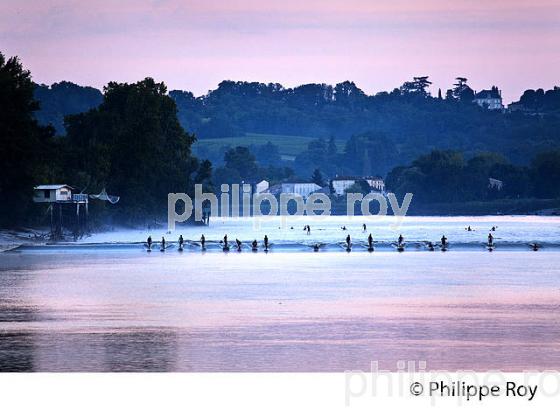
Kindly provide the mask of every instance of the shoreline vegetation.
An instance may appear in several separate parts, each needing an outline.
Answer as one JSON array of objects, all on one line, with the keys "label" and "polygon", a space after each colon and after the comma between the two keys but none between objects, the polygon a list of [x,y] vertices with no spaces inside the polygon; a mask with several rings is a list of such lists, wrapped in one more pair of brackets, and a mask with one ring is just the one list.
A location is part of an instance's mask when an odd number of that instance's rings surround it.
[{"label": "shoreline vegetation", "polygon": [[[473,101],[474,93],[463,78],[445,94],[431,95],[429,77],[416,77],[391,91],[367,95],[349,80],[334,86],[315,84],[287,89],[280,85],[225,81],[202,98],[183,92],[169,92],[165,84],[148,77],[135,83],[109,82],[102,92],[65,82],[50,88],[36,85],[17,57],[7,58],[0,52],[0,163],[4,164],[0,180],[0,227],[48,226],[50,201],[40,204],[33,203],[34,186],[45,184],[65,184],[81,195],[104,193],[121,198],[117,203],[95,200],[89,206],[88,225],[98,230],[108,226],[139,226],[153,219],[164,221],[168,193],[185,193],[194,198],[194,186],[200,183],[203,192],[216,193],[222,184],[256,183],[265,179],[270,186],[293,182],[313,183],[332,196],[335,191],[331,181],[340,175],[350,175],[356,182],[344,192],[368,194],[372,189],[365,181],[366,176],[384,175],[386,190],[403,199],[408,192],[415,195],[409,215],[457,215],[558,214],[560,198],[560,87],[545,92],[528,90],[521,96],[517,110],[490,109]],[[346,214],[346,202],[333,198],[331,214]],[[242,141],[250,146],[224,146],[212,148],[208,141]],[[54,100],[74,107],[46,121],[45,114],[62,108]],[[269,140],[283,141],[284,152]],[[204,149],[195,149],[198,140],[207,142]],[[59,221],[70,219],[62,214],[72,209],[60,211]]]},{"label": "shoreline vegetation", "polygon": [[416,205],[410,207],[408,215],[413,216],[486,216],[509,215],[525,215],[556,216],[560,215],[560,199],[538,199],[531,198],[527,199],[499,199],[491,201],[475,201],[448,203],[435,203],[427,205]]}]

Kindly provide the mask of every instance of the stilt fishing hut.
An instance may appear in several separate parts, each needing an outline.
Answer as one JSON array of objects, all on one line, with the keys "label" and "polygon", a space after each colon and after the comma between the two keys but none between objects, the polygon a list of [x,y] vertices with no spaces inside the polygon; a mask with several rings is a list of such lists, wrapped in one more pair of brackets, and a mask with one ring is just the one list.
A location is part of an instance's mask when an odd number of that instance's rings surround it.
[{"label": "stilt fishing hut", "polygon": [[[82,236],[88,229],[89,198],[107,201],[113,204],[117,203],[120,197],[108,195],[104,188],[100,194],[94,195],[89,195],[85,193],[73,193],[74,188],[65,184],[54,184],[52,185],[39,185],[34,188],[33,202],[49,204],[48,212],[50,213],[51,237],[52,240],[59,240],[63,238],[62,228],[65,220],[67,217],[66,225],[70,227],[73,233],[75,239]],[[74,213],[71,209],[75,209],[75,216],[70,216]]]}]

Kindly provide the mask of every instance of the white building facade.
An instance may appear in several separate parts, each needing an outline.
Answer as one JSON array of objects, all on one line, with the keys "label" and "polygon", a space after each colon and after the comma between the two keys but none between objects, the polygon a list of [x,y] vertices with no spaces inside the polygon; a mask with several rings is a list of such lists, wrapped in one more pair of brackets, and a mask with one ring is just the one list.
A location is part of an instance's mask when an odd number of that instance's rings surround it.
[{"label": "white building facade", "polygon": [[362,180],[366,181],[372,190],[384,192],[385,188],[383,179],[379,177],[368,176],[364,177],[352,176],[337,176],[331,180],[334,191],[334,193],[339,196],[344,195],[346,190],[359,181]]},{"label": "white building facade", "polygon": [[299,195],[306,198],[313,193],[321,189],[321,186],[311,182],[291,182],[287,183],[281,183],[282,189],[282,193],[287,193]]},{"label": "white building facade", "polygon": [[480,106],[486,108],[490,110],[503,110],[504,108],[501,95],[501,91],[497,87],[493,86],[490,90],[483,90],[475,94],[474,102],[476,102]]},{"label": "white building facade", "polygon": [[269,189],[269,182],[265,180],[263,180],[255,184],[255,193],[260,193],[264,192]]}]

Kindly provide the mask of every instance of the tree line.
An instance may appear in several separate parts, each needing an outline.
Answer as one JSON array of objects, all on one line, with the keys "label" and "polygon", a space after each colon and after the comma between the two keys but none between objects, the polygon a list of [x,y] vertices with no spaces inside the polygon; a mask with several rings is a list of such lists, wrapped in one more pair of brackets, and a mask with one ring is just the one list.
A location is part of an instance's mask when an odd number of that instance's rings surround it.
[{"label": "tree line", "polygon": [[104,89],[101,103],[88,111],[66,116],[64,122],[66,133],[65,137],[55,137],[55,130],[51,125],[41,126],[34,115],[40,107],[34,96],[35,88],[29,71],[24,69],[16,57],[7,59],[0,53],[0,128],[1,134],[0,155],[3,171],[0,175],[0,223],[4,226],[25,223],[36,208],[32,207],[33,186],[42,183],[65,183],[90,193],[98,193],[103,189],[122,198],[111,211],[100,205],[99,215],[107,214],[119,222],[134,223],[165,214],[167,209],[167,193],[172,192],[193,193],[195,183],[211,184],[212,167],[210,161],[201,161],[192,155],[191,147],[196,139],[194,135],[185,131],[178,121],[176,104],[167,94],[166,85],[148,78],[133,84],[111,82]]},{"label": "tree line", "polygon": [[[178,119],[183,128],[201,140],[242,137],[248,134],[273,134],[288,139],[293,135],[328,140],[333,136],[340,142],[352,141],[359,156],[352,157],[361,164],[354,166],[354,161],[337,162],[338,168],[348,167],[383,175],[394,167],[406,163],[431,150],[460,150],[468,157],[484,151],[501,153],[516,164],[527,165],[531,158],[543,150],[560,147],[560,89],[525,91],[512,112],[491,111],[472,102],[475,94],[466,77],[458,77],[449,89],[432,96],[429,89],[431,83],[428,76],[418,76],[391,90],[368,95],[352,82],[348,81],[333,86],[325,84],[308,84],[288,89],[277,83],[266,84],[253,82],[222,81],[216,89],[198,98],[188,91],[173,90],[168,94],[176,102]],[[76,87],[64,82],[47,87],[38,85],[35,95],[42,105],[36,115],[42,124],[54,124],[58,134],[64,134],[63,120],[64,116],[99,104],[100,95],[85,86],[81,95]],[[300,155],[296,163],[275,165],[289,165],[297,174],[305,175],[314,167],[328,168],[333,162],[314,157],[314,149],[309,149],[307,155]],[[200,154],[216,163],[223,161],[224,148],[221,152],[205,152]],[[255,152],[258,161],[262,162],[268,151]]]},{"label": "tree line", "polygon": [[[0,222],[1,226],[22,224],[36,208],[31,206],[33,186],[42,183],[68,183],[81,191],[97,193],[104,189],[122,199],[114,208],[96,204],[94,212],[123,222],[134,223],[156,217],[165,211],[167,192],[193,192],[194,183],[202,183],[207,190],[216,189],[222,183],[238,183],[243,180],[263,178],[273,183],[296,178],[314,179],[323,185],[336,174],[387,175],[387,187],[396,192],[414,192],[424,202],[523,197],[558,198],[559,176],[560,118],[558,114],[558,89],[526,91],[520,101],[525,109],[508,114],[489,111],[472,103],[473,92],[463,77],[443,96],[432,97],[428,91],[429,77],[417,77],[392,91],[368,96],[353,83],[346,82],[335,85],[313,84],[287,89],[280,85],[226,81],[205,96],[196,98],[189,93],[167,90],[165,84],[148,78],[132,84],[111,82],[101,92],[64,82],[49,87],[34,85],[30,72],[23,68],[16,57],[6,58],[0,52],[0,158],[3,168],[0,178]],[[197,138],[220,138],[250,131],[257,133],[279,133],[314,136],[293,161],[282,160],[277,146],[267,143],[228,147],[196,158],[191,149]],[[503,181],[503,189],[498,192],[488,190],[488,177]]]},{"label": "tree line", "polygon": [[441,151],[433,151],[414,160],[410,165],[395,167],[386,178],[386,188],[402,196],[408,192],[413,193],[415,201],[423,204],[474,201],[487,201],[503,199],[538,198],[545,199],[560,198],[560,149],[541,152],[532,159],[529,166],[514,165],[502,155],[494,153],[481,153],[468,159],[460,152],[451,150]]}]

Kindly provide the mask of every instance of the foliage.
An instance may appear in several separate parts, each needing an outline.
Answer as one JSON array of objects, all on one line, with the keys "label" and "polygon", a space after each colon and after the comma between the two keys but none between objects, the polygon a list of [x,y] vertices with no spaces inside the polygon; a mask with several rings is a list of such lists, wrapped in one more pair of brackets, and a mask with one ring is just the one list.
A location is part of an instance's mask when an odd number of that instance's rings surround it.
[{"label": "foliage", "polygon": [[96,192],[105,187],[109,192],[122,197],[117,207],[119,220],[133,222],[163,214],[166,210],[167,194],[173,192],[192,193],[193,181],[197,179],[203,182],[208,180],[211,168],[209,163],[199,164],[197,159],[191,155],[191,146],[195,139],[194,135],[186,133],[177,120],[175,102],[166,95],[166,86],[149,78],[133,84],[111,82],[104,89],[104,100],[100,106],[85,113],[68,116],[66,120],[67,136],[65,140],[68,153],[67,167],[69,183]]},{"label": "foliage", "polygon": [[34,185],[47,181],[50,173],[49,166],[54,154],[54,143],[52,139],[54,131],[51,127],[41,127],[34,118],[34,114],[39,106],[33,97],[34,85],[32,81],[30,72],[24,69],[16,57],[6,59],[0,52],[0,161],[2,168],[0,175],[0,226],[13,226],[27,221],[31,207]]},{"label": "foliage", "polygon": [[[167,91],[164,85],[149,79],[133,84],[109,83],[101,97],[97,90],[66,82],[36,87],[16,59],[5,60],[2,55],[0,68],[0,127],[2,140],[1,157],[5,172],[0,178],[0,193],[15,193],[2,206],[20,215],[13,218],[9,213],[1,212],[4,220],[16,221],[25,210],[34,184],[42,182],[67,182],[94,192],[103,188],[123,198],[118,207],[120,216],[126,220],[152,216],[160,210],[168,192],[190,192],[194,183],[202,183],[207,190],[222,182],[237,183],[244,179],[266,178],[273,183],[297,175],[308,176],[315,172],[323,178],[332,178],[335,174],[382,175],[388,172],[387,187],[397,193],[414,192],[420,204],[529,198],[553,198],[559,196],[560,90],[526,90],[511,113],[487,110],[471,102],[474,92],[460,76],[444,98],[430,96],[428,76],[418,76],[391,91],[367,95],[349,80],[336,85],[310,84],[288,89],[278,84],[225,81],[201,98],[185,91]],[[61,117],[70,113],[66,120],[67,137],[54,139],[52,128],[39,126],[34,119],[54,125],[62,135]],[[180,124],[202,140],[195,146],[198,156],[213,161],[199,161],[190,153],[195,135],[184,132]],[[503,190],[488,189],[488,177],[503,181]],[[32,95],[42,103],[40,112]]]},{"label": "foliage", "polygon": [[546,152],[539,153],[533,160],[531,165],[532,179],[534,186],[535,195],[540,198],[560,198],[560,149]]},{"label": "foliage", "polygon": [[[407,192],[414,193],[415,202],[422,204],[449,203],[468,201],[483,201],[499,199],[515,199],[532,197],[547,199],[560,198],[560,149],[539,154],[533,159],[531,168],[513,165],[504,156],[493,153],[481,153],[466,161],[461,153],[456,151],[434,151],[413,161],[411,165],[395,167],[387,176],[386,183],[388,189],[403,197]],[[492,187],[489,183],[489,177],[503,182],[502,188]]]},{"label": "foliage", "polygon": [[365,196],[371,192],[371,188],[367,182],[368,181],[362,180],[358,180],[353,184],[345,190],[345,193],[359,193]]},{"label": "foliage", "polygon": [[261,145],[252,145],[248,148],[254,153],[257,160],[260,165],[266,165],[277,166],[282,163],[279,147],[269,142],[266,143]]},{"label": "foliage", "polygon": [[34,93],[35,98],[41,102],[41,109],[36,112],[36,117],[40,124],[46,125],[50,124],[55,128],[58,135],[64,135],[66,131],[64,127],[64,116],[85,112],[100,105],[103,100],[103,94],[98,90],[91,87],[83,87],[67,81],[63,81],[49,86],[41,84],[36,86]]},{"label": "foliage", "polygon": [[533,90],[526,90],[520,98],[519,102],[526,110],[538,112],[560,112],[560,87],[554,87],[554,89],[545,91],[543,89]]},{"label": "foliage", "polygon": [[323,178],[323,176],[319,168],[315,169],[311,177],[311,182],[312,182],[322,187],[326,186],[325,185],[325,182]]},{"label": "foliage", "polygon": [[234,148],[227,151],[224,156],[225,167],[229,169],[237,171],[237,172],[241,178],[248,178],[253,177],[257,169],[256,158],[250,151],[247,147],[241,147],[239,146]]},{"label": "foliage", "polygon": [[239,146],[228,150],[224,154],[224,166],[219,167],[215,170],[213,178],[214,186],[218,187],[222,184],[239,184],[244,181],[247,182],[256,182],[259,180],[265,179],[273,184],[280,181],[288,179],[294,176],[293,170],[288,167],[276,166],[272,164],[265,166],[259,166],[254,155],[249,148]]},{"label": "foliage", "polygon": [[465,103],[472,103],[473,99],[474,99],[475,95],[474,91],[467,85],[467,78],[463,77],[456,77],[457,83],[454,84],[454,88],[452,90],[448,90],[446,99],[450,100],[454,100]]},{"label": "foliage", "polygon": [[[196,134],[200,141],[194,146],[197,154],[219,166],[226,150],[236,146],[250,147],[260,165],[286,166],[288,156],[297,157],[291,167],[302,177],[307,176],[317,167],[328,177],[341,172],[362,173],[364,168],[370,173],[383,175],[395,166],[409,162],[431,150],[459,150],[467,159],[483,151],[502,153],[516,165],[528,165],[530,158],[542,151],[560,147],[560,90],[527,90],[519,100],[523,109],[509,113],[488,110],[471,102],[474,94],[465,77],[459,77],[444,99],[431,97],[428,91],[429,79],[425,76],[418,76],[391,91],[368,96],[353,83],[348,81],[333,86],[325,84],[309,84],[289,89],[275,83],[222,81],[217,88],[198,98],[188,91],[173,91],[169,94],[177,103],[179,120],[185,129]],[[308,147],[310,140],[328,139],[336,136],[338,153],[326,155]],[[358,142],[357,147],[371,145],[366,152],[355,152],[348,156],[341,155],[342,148],[349,139],[369,134],[368,142]],[[269,142],[276,145],[284,161],[279,163],[266,156],[267,151],[255,148]],[[50,101],[44,101],[43,110],[49,110]]]}]

